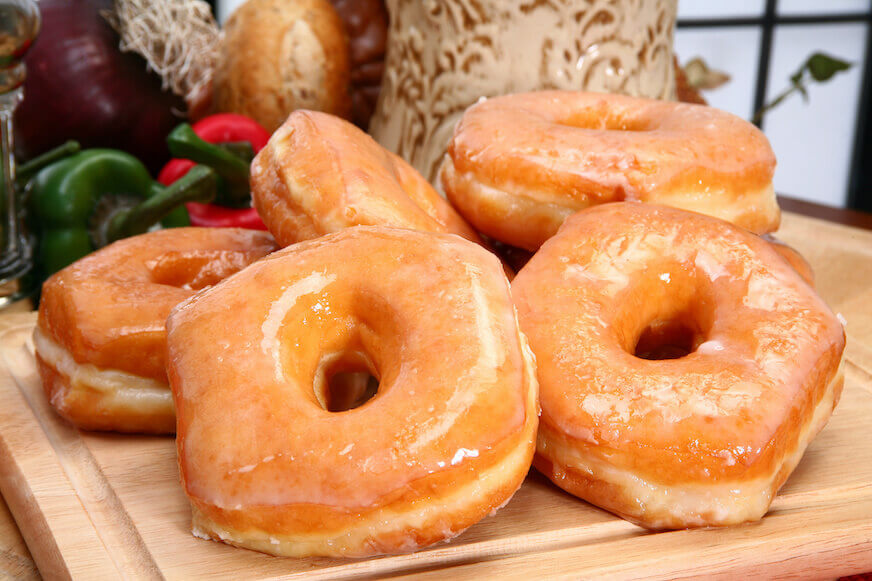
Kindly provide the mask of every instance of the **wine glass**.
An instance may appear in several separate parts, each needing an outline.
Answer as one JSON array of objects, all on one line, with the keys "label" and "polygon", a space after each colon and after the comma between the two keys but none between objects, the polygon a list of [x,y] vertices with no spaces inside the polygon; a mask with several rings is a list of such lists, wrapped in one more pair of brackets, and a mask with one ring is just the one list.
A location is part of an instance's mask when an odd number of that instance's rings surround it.
[{"label": "wine glass", "polygon": [[2,191],[0,195],[0,243],[2,247],[0,254],[0,309],[28,294],[21,280],[32,268],[33,244],[25,234],[22,223],[21,200],[15,187],[15,162],[13,154],[13,132],[12,119],[14,110],[22,99],[25,74],[24,56],[35,40],[40,27],[40,17],[37,5],[33,0],[0,0],[0,159],[2,174]]}]

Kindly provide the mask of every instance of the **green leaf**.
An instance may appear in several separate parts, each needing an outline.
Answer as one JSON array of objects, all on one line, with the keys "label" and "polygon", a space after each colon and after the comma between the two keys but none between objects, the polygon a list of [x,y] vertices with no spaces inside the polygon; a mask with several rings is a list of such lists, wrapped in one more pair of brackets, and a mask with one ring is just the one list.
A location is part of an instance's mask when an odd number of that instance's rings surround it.
[{"label": "green leaf", "polygon": [[806,61],[806,66],[814,80],[820,82],[826,81],[833,77],[836,73],[847,70],[854,64],[822,53],[815,53]]}]

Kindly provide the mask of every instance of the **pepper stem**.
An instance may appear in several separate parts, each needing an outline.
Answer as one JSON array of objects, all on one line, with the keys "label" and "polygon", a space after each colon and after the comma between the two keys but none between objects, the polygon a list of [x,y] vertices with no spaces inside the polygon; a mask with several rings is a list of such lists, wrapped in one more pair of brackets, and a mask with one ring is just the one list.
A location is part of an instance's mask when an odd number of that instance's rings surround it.
[{"label": "pepper stem", "polygon": [[214,199],[217,186],[217,177],[213,169],[200,165],[195,165],[182,178],[130,209],[114,215],[107,223],[105,239],[107,244],[119,239],[143,233],[183,203],[192,202],[208,203]]},{"label": "pepper stem", "polygon": [[246,141],[239,141],[235,142],[227,142],[216,144],[219,148],[226,150],[235,156],[250,164],[255,156],[255,153],[251,144]]},{"label": "pepper stem", "polygon": [[213,169],[226,183],[227,188],[221,188],[218,193],[216,202],[220,204],[234,207],[248,205],[250,196],[249,185],[249,163],[227,149],[208,142],[199,137],[188,123],[183,123],[176,127],[167,137],[167,144],[173,157],[188,159],[196,163],[205,165]]},{"label": "pepper stem", "polygon": [[77,141],[69,140],[63,144],[44,153],[24,163],[17,166],[16,177],[16,181],[19,185],[26,184],[29,179],[43,168],[57,161],[80,152],[80,145]]}]

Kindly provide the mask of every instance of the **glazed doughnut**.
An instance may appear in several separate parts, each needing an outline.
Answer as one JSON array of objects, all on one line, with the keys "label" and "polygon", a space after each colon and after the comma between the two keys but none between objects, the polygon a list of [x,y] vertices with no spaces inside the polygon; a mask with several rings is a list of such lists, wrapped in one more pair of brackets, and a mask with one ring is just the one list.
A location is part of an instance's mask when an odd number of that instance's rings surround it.
[{"label": "glazed doughnut", "polygon": [[843,383],[841,368],[845,337],[842,325],[809,285],[762,239],[723,221],[687,211],[639,203],[616,203],[591,208],[571,216],[520,272],[511,286],[522,328],[537,359],[542,413],[534,465],[557,485],[580,498],[653,529],[733,524],[760,519],[816,434],[824,427],[840,396]]},{"label": "glazed doughnut", "polygon": [[[182,484],[192,505],[194,535],[278,555],[362,556],[409,551],[456,535],[506,503],[524,479],[533,457],[537,419],[535,363],[518,328],[507,282],[496,257],[480,247],[455,236],[380,227],[356,227],[288,247],[176,307],[168,321],[168,371],[179,418],[177,444]],[[366,372],[379,380],[376,395],[361,405],[359,394],[335,394],[331,377],[339,373]]]},{"label": "glazed doughnut", "polygon": [[767,139],[755,126],[730,114],[710,107],[613,95],[563,91],[548,91],[491,98],[469,108],[457,125],[441,170],[442,183],[449,200],[479,232],[511,245],[534,251],[556,231],[565,218],[576,211],[603,202],[634,200],[673,206],[719,217],[759,234],[776,230],[781,217],[772,186],[775,159]]},{"label": "glazed doughnut", "polygon": [[34,339],[36,358],[44,389],[51,404],[61,416],[82,429],[145,433],[174,433],[175,417],[165,369],[166,332],[165,321],[172,307],[201,289],[243,268],[276,248],[271,236],[265,232],[240,229],[180,228],[159,231],[121,240],[81,259],[49,278],[43,287]]},{"label": "glazed doughnut", "polygon": [[331,115],[309,111],[295,111],[273,135],[267,146],[260,151],[252,164],[251,189],[255,207],[280,245],[284,246],[356,225],[380,225],[424,231],[453,233],[476,242],[481,241],[472,229],[414,168],[397,156],[383,148],[370,137],[352,124]]}]

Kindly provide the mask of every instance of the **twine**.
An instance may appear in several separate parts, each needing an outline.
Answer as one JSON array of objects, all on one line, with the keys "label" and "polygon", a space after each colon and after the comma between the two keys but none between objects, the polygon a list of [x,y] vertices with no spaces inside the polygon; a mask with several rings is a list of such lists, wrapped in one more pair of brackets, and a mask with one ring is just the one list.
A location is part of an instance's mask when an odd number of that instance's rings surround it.
[{"label": "twine", "polygon": [[134,52],[146,59],[149,69],[157,73],[162,79],[162,88],[183,97],[190,104],[204,91],[208,90],[218,54],[221,32],[212,14],[210,6],[204,0],[116,0],[114,13],[103,14],[121,36],[120,49],[125,52]]}]

